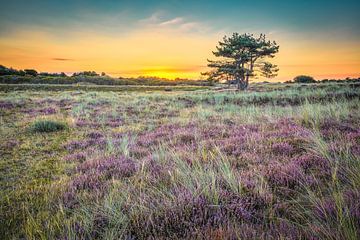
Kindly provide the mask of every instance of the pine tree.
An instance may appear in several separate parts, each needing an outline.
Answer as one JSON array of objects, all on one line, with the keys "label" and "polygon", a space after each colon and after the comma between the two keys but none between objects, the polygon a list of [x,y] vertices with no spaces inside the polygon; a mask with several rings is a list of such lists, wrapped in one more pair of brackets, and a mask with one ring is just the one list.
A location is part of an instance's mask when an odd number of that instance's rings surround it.
[{"label": "pine tree", "polygon": [[273,58],[279,50],[279,47],[275,41],[266,40],[266,36],[263,34],[255,38],[253,34],[244,34],[234,33],[231,37],[224,36],[223,41],[219,41],[216,51],[213,51],[214,56],[220,58],[220,60],[212,61],[214,60],[208,60],[208,67],[215,69],[203,74],[208,76],[209,80],[220,80],[225,79],[228,81],[235,80],[237,84],[238,89],[245,90],[248,86],[250,77],[256,76],[256,72],[260,72],[261,75],[267,77],[276,77],[278,70],[277,66],[268,62],[264,61],[267,58]]}]

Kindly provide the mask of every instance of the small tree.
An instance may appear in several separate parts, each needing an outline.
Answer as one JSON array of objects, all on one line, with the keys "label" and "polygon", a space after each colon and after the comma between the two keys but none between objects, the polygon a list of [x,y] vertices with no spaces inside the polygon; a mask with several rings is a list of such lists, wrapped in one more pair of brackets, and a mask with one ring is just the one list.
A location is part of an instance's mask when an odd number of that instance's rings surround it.
[{"label": "small tree", "polygon": [[302,75],[295,77],[294,80],[295,83],[315,83],[316,81],[313,77],[304,75]]},{"label": "small tree", "polygon": [[38,72],[36,70],[32,69],[24,69],[24,72],[29,75],[36,76],[38,75]]},{"label": "small tree", "polygon": [[225,36],[222,41],[220,41],[213,54],[221,59],[216,61],[208,60],[208,67],[216,69],[204,74],[209,76],[210,79],[215,77],[223,79],[225,76],[228,81],[235,79],[238,89],[245,90],[248,86],[250,77],[256,76],[256,72],[260,72],[262,76],[269,77],[275,77],[279,69],[275,65],[265,61],[265,58],[273,58],[279,50],[279,47],[276,42],[267,40],[265,34],[260,34],[260,36],[255,38],[253,34],[243,34],[235,33],[230,37]]}]

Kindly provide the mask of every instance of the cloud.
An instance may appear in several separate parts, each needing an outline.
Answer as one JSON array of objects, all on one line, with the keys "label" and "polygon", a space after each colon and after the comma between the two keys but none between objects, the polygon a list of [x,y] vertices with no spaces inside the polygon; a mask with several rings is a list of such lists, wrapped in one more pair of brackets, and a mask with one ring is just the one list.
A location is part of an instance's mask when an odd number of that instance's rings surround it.
[{"label": "cloud", "polygon": [[164,12],[160,11],[156,11],[158,12],[155,12],[150,16],[146,18],[142,19],[141,18],[138,22],[142,25],[149,25],[156,24],[160,22],[162,17],[164,14]]},{"label": "cloud", "polygon": [[159,23],[159,26],[165,26],[178,25],[182,26],[180,25],[184,24],[184,19],[181,17],[177,17],[172,19]]},{"label": "cloud", "polygon": [[63,58],[53,58],[50,60],[59,61],[73,61],[73,59]]},{"label": "cloud", "polygon": [[162,11],[157,11],[147,18],[139,20],[138,23],[143,27],[151,29],[168,30],[176,30],[184,32],[198,32],[203,33],[208,32],[212,29],[204,23],[202,22],[195,21],[191,21],[184,17],[180,16],[170,18]]}]

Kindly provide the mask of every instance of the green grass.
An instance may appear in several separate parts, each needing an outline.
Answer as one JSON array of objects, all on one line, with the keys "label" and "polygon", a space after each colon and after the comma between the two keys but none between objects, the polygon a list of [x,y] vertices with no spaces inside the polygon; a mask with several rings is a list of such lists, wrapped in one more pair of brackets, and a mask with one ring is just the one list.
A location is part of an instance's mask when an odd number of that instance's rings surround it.
[{"label": "green grass", "polygon": [[[12,107],[1,109],[0,122],[0,136],[4,141],[0,145],[0,234],[3,239],[36,239],[79,238],[79,233],[83,238],[112,239],[121,239],[129,236],[130,231],[138,231],[139,238],[147,236],[146,223],[151,223],[179,205],[177,191],[187,189],[195,196],[204,196],[214,207],[220,207],[224,189],[235,196],[247,197],[252,195],[271,198],[270,204],[266,206],[257,232],[266,231],[270,225],[283,221],[302,230],[301,234],[313,233],[321,239],[358,239],[356,220],[350,215],[344,194],[350,190],[358,191],[360,184],[360,158],[353,154],[346,135],[339,132],[331,133],[330,138],[322,135],[323,125],[331,120],[337,124],[356,129],[360,127],[359,90],[351,84],[332,84],[304,85],[295,84],[254,84],[248,92],[222,92],[202,87],[171,87],[174,91],[170,92],[164,91],[165,87],[83,86],[56,86],[34,85],[0,86],[0,102],[10,103]],[[70,209],[63,204],[63,195],[72,179],[77,176],[76,167],[80,163],[64,160],[70,153],[64,146],[74,140],[82,141],[93,131],[101,132],[106,140],[104,149],[94,144],[87,157],[93,159],[102,159],[116,155],[135,158],[138,169],[134,175],[125,179],[108,179],[109,187],[103,196],[94,196],[92,192],[85,190],[78,194],[79,205]],[[261,171],[273,162],[285,163],[294,157],[272,154],[271,145],[278,141],[283,141],[297,146],[306,153],[326,159],[331,167],[331,179],[317,179],[317,185],[309,187],[304,182],[293,192],[286,196],[279,194],[283,189],[273,189]],[[153,131],[168,124],[186,126],[193,124],[199,127],[192,133],[198,144],[195,150],[187,149],[180,150],[170,145],[182,141],[181,136],[176,136],[146,148],[151,151],[151,159],[164,169],[155,180],[148,160],[133,154],[132,147],[143,134]],[[220,150],[220,146],[207,145],[197,132],[201,129],[211,131],[213,127],[222,126],[234,127],[239,126],[246,128],[249,124],[258,126],[258,136],[260,140],[248,138],[238,143],[238,147],[253,146],[248,155],[239,157],[229,156]],[[287,136],[274,139],[266,134],[277,132],[278,124],[287,119],[307,129],[310,135],[306,141],[299,141],[297,136]],[[330,198],[335,204],[336,214],[319,218],[312,210],[316,207],[323,207]],[[58,111],[50,116],[27,113],[24,109],[39,110],[51,106]],[[245,185],[247,173],[251,173],[256,185],[251,191]],[[81,118],[99,125],[80,127],[75,124]],[[232,229],[237,229],[238,238],[244,230],[242,223],[233,221]],[[121,118],[121,125],[116,127],[106,125],[110,118]],[[119,141],[114,138],[113,134],[130,134]],[[262,158],[253,160],[251,156],[259,153]],[[333,145],[338,147],[336,154],[330,150]],[[276,211],[286,211],[280,219]],[[102,218],[106,224],[101,225]]]},{"label": "green grass", "polygon": [[36,120],[31,126],[30,128],[33,132],[42,133],[56,132],[59,131],[64,130],[68,127],[66,123],[52,120]]}]

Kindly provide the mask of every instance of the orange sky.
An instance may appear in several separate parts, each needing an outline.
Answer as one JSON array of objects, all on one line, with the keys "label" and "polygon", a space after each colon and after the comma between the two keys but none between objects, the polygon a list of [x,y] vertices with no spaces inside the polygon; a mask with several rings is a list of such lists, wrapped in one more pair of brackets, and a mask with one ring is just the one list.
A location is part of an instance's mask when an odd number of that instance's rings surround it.
[{"label": "orange sky", "polygon": [[[200,72],[206,71],[207,59],[215,59],[211,52],[222,38],[235,32],[256,34],[265,33],[270,40],[275,40],[280,46],[280,51],[272,61],[280,67],[279,75],[271,81],[289,80],[300,74],[311,75],[317,79],[332,78],[360,77],[360,0],[347,0],[346,3],[337,0],[317,1],[262,0],[250,1],[226,0],[222,1],[210,0],[144,0],[130,1],[108,0],[79,0],[45,1],[41,0],[23,1],[13,0],[2,2],[0,9],[0,64],[18,69],[32,68],[42,72],[64,72],[70,74],[81,71],[106,72],[110,76],[136,77],[140,75],[174,78],[178,77],[196,79],[201,77]],[[265,79],[254,79],[258,81]]]},{"label": "orange sky", "polygon": [[[18,69],[34,68],[39,71],[72,73],[77,71],[92,70],[99,72],[104,72],[112,76],[135,77],[140,75],[173,78],[179,77],[184,78],[199,79],[201,71],[206,71],[206,59],[213,58],[211,51],[215,49],[217,42],[226,32],[191,31],[195,29],[202,30],[206,27],[199,23],[189,22],[183,19],[175,18],[164,22],[153,21],[139,22],[138,26],[131,31],[124,33],[105,34],[83,31],[72,32],[63,37],[41,29],[22,30],[18,29],[10,34],[0,38],[0,64]],[[282,81],[292,79],[297,75],[304,74],[313,76],[318,79],[331,78],[360,77],[360,43],[355,41],[340,45],[337,39],[312,39],[300,38],[284,32],[274,32],[268,34],[269,39],[277,41],[280,46],[280,52],[272,61],[280,66],[279,76],[271,81]]]}]

